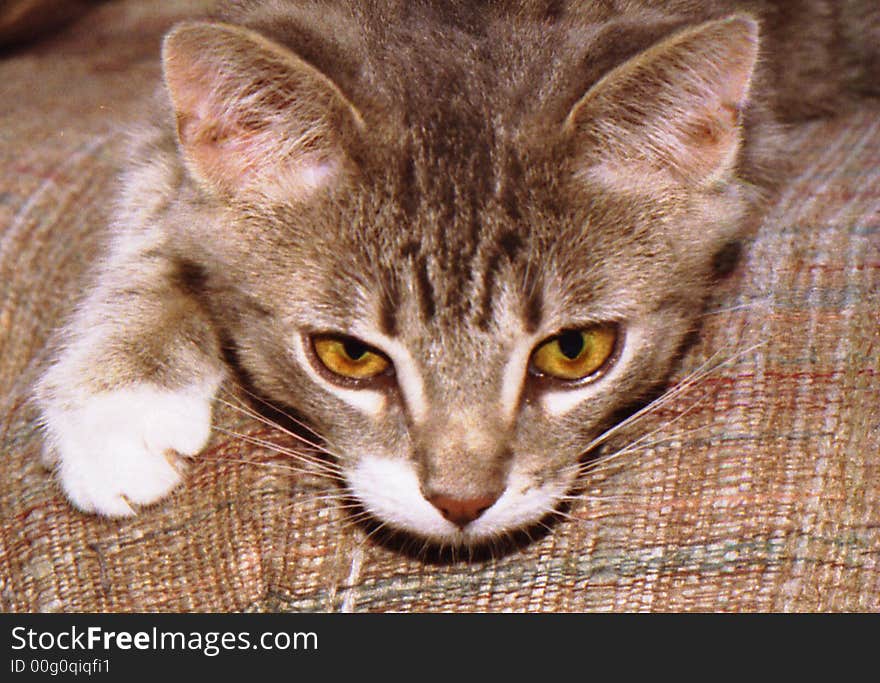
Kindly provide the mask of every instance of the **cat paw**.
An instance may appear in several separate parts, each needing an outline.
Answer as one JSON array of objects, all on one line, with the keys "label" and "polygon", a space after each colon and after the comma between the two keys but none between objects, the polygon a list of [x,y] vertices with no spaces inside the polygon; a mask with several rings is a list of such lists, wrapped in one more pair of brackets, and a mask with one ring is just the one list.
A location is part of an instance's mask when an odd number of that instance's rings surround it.
[{"label": "cat paw", "polygon": [[208,441],[211,425],[211,402],[218,383],[211,383],[210,387],[193,387],[176,391],[166,390],[147,384],[91,396],[75,408],[47,409],[44,414],[47,437],[44,459],[54,463],[59,483],[72,504],[81,510],[114,517],[135,515],[136,506],[151,504],[166,496],[182,479],[183,462],[179,456],[195,456]]}]

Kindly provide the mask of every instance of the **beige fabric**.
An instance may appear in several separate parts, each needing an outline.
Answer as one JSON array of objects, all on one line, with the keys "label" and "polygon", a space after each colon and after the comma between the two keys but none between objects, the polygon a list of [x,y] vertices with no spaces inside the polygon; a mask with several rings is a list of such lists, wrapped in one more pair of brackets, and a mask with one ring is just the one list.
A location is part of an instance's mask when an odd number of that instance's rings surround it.
[{"label": "beige fabric", "polygon": [[[4,610],[402,610],[880,610],[880,154],[880,108],[871,104],[836,120],[812,122],[792,131],[792,154],[797,169],[738,270],[718,287],[699,340],[683,358],[679,378],[711,358],[731,360],[631,431],[643,447],[596,474],[551,533],[502,558],[432,564],[374,542],[319,496],[333,485],[286,471],[287,460],[219,431],[176,495],[132,520],[112,521],[82,515],[69,507],[40,463],[37,415],[26,399],[45,340],[82,288],[81,275],[96,256],[117,156],[123,143],[118,127],[136,114],[157,77],[159,36],[174,18],[193,10],[199,2],[109,3],[38,49],[19,51],[0,62],[0,608]],[[219,424],[238,432],[277,439],[262,424],[223,407]]]},{"label": "beige fabric", "polygon": [[24,43],[61,26],[72,19],[84,13],[99,0],[0,0],[0,46]]}]

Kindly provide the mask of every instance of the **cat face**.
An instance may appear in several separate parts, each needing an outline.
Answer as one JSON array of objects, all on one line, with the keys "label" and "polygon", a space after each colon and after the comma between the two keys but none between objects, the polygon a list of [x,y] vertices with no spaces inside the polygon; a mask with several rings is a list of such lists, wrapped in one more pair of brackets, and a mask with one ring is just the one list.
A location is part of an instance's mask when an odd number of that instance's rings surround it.
[{"label": "cat face", "polygon": [[[349,487],[371,512],[399,528],[446,542],[483,540],[534,521],[550,511],[571,486],[585,447],[618,408],[646,392],[661,379],[699,307],[698,271],[682,272],[670,246],[646,233],[637,212],[616,207],[617,215],[628,217],[626,234],[603,234],[590,213],[609,201],[606,191],[570,214],[551,216],[524,206],[517,223],[490,196],[479,202],[482,227],[470,261],[453,255],[462,246],[441,233],[426,201],[423,215],[413,214],[403,235],[398,220],[378,219],[373,207],[335,197],[309,220],[280,211],[247,214],[242,231],[283,238],[292,222],[310,227],[297,247],[277,248],[275,240],[255,243],[237,262],[222,303],[239,312],[237,319],[222,311],[247,370],[272,397],[306,415],[345,465]],[[481,501],[487,511],[460,527],[429,501],[446,497],[454,501]],[[388,195],[379,202],[383,210],[400,213]],[[623,269],[619,253],[631,255]],[[344,195],[358,192],[354,180]],[[459,522],[475,513],[463,510]],[[678,220],[695,220],[684,211]]]},{"label": "cat face", "polygon": [[[739,121],[755,59],[755,25],[749,19],[733,18],[685,30],[618,67],[555,119],[538,106],[528,117],[503,98],[450,97],[418,112],[372,101],[355,103],[326,75],[283,46],[247,29],[217,24],[184,24],[165,41],[166,80],[176,114],[181,154],[199,191],[200,217],[180,237],[187,258],[195,258],[214,292],[208,303],[259,390],[304,415],[342,463],[347,486],[367,511],[389,526],[444,544],[479,544],[533,524],[553,510],[575,483],[585,449],[619,409],[646,395],[665,375],[701,307],[715,252],[737,233],[749,193],[732,176],[739,142]],[[645,97],[663,106],[642,107]]]}]

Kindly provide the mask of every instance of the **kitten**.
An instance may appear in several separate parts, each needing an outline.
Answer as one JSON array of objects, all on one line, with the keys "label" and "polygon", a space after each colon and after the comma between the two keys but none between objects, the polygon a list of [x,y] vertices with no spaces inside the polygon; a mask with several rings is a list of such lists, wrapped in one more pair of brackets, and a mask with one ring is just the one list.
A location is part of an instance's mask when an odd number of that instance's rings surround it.
[{"label": "kitten", "polygon": [[281,0],[232,4],[216,21],[183,23],[168,33],[163,46],[164,87],[151,125],[138,136],[125,171],[109,251],[92,287],[61,334],[58,353],[36,389],[45,425],[46,453],[69,500],[81,510],[119,517],[162,498],[181,480],[175,457],[197,455],[210,435],[212,402],[228,371],[223,350],[229,347],[260,394],[298,411],[338,454],[348,489],[372,515],[391,526],[437,543],[475,545],[531,524],[554,509],[574,483],[585,445],[607,428],[613,415],[663,382],[708,293],[716,254],[747,233],[776,170],[779,112],[809,113],[837,105],[854,68],[838,45],[843,11],[832,2],[474,2]]}]

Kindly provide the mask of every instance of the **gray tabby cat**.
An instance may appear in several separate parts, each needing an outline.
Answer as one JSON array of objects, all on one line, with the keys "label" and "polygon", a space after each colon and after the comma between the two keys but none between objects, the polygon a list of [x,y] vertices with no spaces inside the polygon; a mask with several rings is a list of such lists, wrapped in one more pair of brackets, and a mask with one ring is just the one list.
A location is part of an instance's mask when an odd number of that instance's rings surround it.
[{"label": "gray tabby cat", "polygon": [[[706,298],[717,253],[746,234],[776,172],[779,116],[842,107],[844,87],[862,74],[842,46],[880,45],[878,10],[854,2],[575,2],[277,1],[234,3],[214,21],[183,23],[170,32],[163,45],[164,86],[153,120],[131,147],[108,254],[84,300],[60,335],[59,350],[36,390],[45,422],[46,453],[69,500],[83,511],[126,516],[166,495],[181,479],[176,457],[197,455],[209,438],[213,397],[229,372],[223,350],[233,349],[241,369],[263,396],[296,410],[339,453],[346,486],[373,516],[395,528],[441,544],[476,545],[533,523],[555,508],[573,485],[585,445],[607,428],[616,412],[662,385]],[[846,38],[851,15],[860,15],[863,32]]]}]

